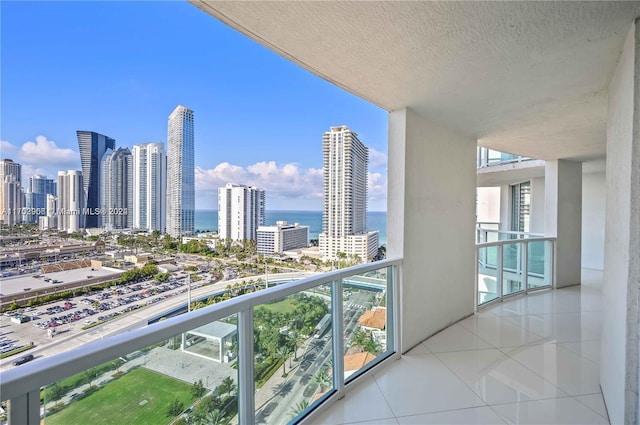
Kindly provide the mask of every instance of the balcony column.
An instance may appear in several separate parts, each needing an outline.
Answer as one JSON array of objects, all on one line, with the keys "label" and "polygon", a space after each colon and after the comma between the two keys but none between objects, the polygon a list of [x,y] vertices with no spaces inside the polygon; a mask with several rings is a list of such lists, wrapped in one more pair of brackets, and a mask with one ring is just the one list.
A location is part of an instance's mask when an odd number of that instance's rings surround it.
[{"label": "balcony column", "polygon": [[557,237],[555,252],[555,287],[562,287],[580,284],[581,280],[581,266],[582,174],[582,164],[564,160],[545,161],[545,203],[544,230],[545,237]]},{"label": "balcony column", "polygon": [[611,423],[637,424],[640,420],[639,407],[639,382],[640,318],[638,309],[640,277],[640,28],[637,18],[627,37],[615,72],[608,89],[608,114],[607,129],[605,246],[603,300],[603,328],[601,342],[602,351],[600,372],[601,386]]},{"label": "balcony column", "polygon": [[408,108],[391,112],[389,120],[388,219],[387,229],[388,257],[404,256],[400,296],[401,308],[401,350],[405,352],[431,335],[474,312],[475,229],[476,141],[435,123]]}]

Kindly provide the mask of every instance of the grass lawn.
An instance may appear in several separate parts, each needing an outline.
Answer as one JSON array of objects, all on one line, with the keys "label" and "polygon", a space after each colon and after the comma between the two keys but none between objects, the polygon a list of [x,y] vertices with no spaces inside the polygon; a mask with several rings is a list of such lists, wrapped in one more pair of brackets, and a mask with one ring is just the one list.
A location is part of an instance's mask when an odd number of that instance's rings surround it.
[{"label": "grass lawn", "polygon": [[284,314],[289,313],[294,311],[295,305],[295,301],[291,298],[285,298],[284,300],[272,303],[262,305],[256,308],[262,308],[276,312],[282,313]]},{"label": "grass lawn", "polygon": [[[183,402],[186,408],[193,400],[190,392],[191,386],[185,383],[140,367],[115,380],[110,382],[95,392],[84,398],[72,403],[59,412],[45,418],[45,424],[50,425],[91,424],[126,424],[130,425],[139,424],[146,424],[153,425],[169,423],[171,419],[165,416],[169,404],[176,398]],[[142,400],[147,400],[147,404],[139,405]]]}]

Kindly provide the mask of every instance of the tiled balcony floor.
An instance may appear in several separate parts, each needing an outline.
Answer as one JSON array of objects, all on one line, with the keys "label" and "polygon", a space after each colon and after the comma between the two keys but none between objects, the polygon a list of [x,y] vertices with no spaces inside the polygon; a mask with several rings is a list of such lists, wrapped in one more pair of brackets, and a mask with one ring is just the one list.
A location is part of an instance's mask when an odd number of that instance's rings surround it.
[{"label": "tiled balcony floor", "polygon": [[385,367],[350,391],[343,400],[338,401],[314,420],[313,424],[517,424],[609,424],[599,385],[601,306],[600,273],[584,270],[583,285],[552,291],[545,291],[507,300],[453,325],[420,344],[398,360]]}]

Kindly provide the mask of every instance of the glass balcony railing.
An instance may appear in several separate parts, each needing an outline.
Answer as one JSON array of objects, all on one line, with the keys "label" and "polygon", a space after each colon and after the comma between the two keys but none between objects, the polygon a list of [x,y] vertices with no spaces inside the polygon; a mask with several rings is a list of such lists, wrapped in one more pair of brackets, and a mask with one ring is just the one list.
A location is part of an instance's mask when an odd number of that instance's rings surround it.
[{"label": "glass balcony railing", "polygon": [[342,397],[346,385],[366,373],[375,365],[397,353],[396,304],[400,260],[383,260],[280,285],[235,298],[85,345],[77,349],[23,365],[2,373],[0,388],[2,400],[8,402],[8,424],[128,423],[181,424],[219,423],[224,424],[272,424],[295,423],[332,397]]},{"label": "glass balcony railing", "polygon": [[476,228],[476,243],[482,243],[499,241],[535,238],[543,237],[545,235],[525,232],[499,230],[495,228],[488,228],[483,225]]},{"label": "glass balcony railing", "polygon": [[476,245],[477,272],[476,277],[476,297],[477,307],[507,296],[539,289],[549,288],[553,286],[553,253],[555,238],[533,237],[527,237],[514,240],[504,240],[480,243]]},{"label": "glass balcony railing", "polygon": [[520,156],[514,154],[506,153],[494,150],[483,147],[478,147],[477,154],[477,167],[481,168],[489,166],[520,162],[533,159],[532,158]]}]

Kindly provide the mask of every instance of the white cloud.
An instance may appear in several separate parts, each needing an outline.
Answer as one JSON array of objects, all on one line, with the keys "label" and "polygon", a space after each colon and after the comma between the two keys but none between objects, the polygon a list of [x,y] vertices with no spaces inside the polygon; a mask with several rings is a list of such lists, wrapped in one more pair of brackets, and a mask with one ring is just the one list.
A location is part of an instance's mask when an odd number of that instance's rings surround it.
[{"label": "white cloud", "polygon": [[382,152],[370,147],[369,150],[369,166],[374,169],[382,167],[386,169],[388,162],[388,157],[386,153]]},{"label": "white cloud", "polygon": [[196,191],[217,192],[218,188],[223,186],[227,183],[243,184],[258,187],[266,190],[268,199],[298,198],[303,199],[322,199],[322,170],[313,168],[301,169],[297,164],[288,163],[279,167],[275,161],[263,161],[246,167],[242,167],[224,162],[211,169],[204,169],[196,166]]},{"label": "white cloud", "polygon": [[377,201],[386,200],[387,194],[387,179],[383,174],[376,172],[373,173],[369,172],[368,177],[368,193],[369,201]]},{"label": "white cloud", "polygon": [[35,142],[28,141],[23,144],[18,154],[20,160],[26,163],[35,164],[69,165],[79,162],[79,153],[68,148],[59,148],[54,141],[50,141],[44,136],[37,136]]},{"label": "white cloud", "polygon": [[[310,168],[304,169],[293,163],[279,165],[274,161],[264,161],[243,167],[224,162],[211,169],[196,167],[195,177],[198,208],[217,208],[217,189],[228,183],[243,184],[257,187],[267,190],[267,209],[288,209],[295,208],[296,199],[302,207],[312,205],[317,208],[321,204],[323,197],[323,178],[322,169]],[[386,208],[387,179],[384,173],[370,172],[368,179],[368,189],[370,206],[376,206],[376,209]]]},{"label": "white cloud", "polygon": [[41,135],[36,137],[35,141],[27,141],[20,146],[17,146],[7,141],[0,141],[0,153],[3,158],[9,157],[22,165],[22,173],[24,179],[35,174],[42,174],[48,177],[55,179],[59,170],[75,169],[79,169],[80,163],[79,153],[69,148],[61,148],[53,141],[49,140],[44,136]]},{"label": "white cloud", "polygon": [[1,142],[0,140],[0,156],[3,158],[7,158],[12,156],[16,154],[19,149],[15,146],[9,142],[7,141],[2,140]]}]

